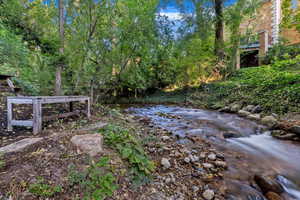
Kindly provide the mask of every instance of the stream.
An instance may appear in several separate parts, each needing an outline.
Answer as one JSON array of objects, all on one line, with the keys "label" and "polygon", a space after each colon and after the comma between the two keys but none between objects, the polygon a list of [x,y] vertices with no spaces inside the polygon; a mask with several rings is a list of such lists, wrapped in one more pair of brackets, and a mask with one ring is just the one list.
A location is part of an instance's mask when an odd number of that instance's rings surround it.
[{"label": "stream", "polygon": [[300,199],[300,143],[279,140],[272,137],[265,127],[256,122],[245,119],[233,114],[221,113],[214,111],[195,109],[173,106],[156,105],[154,106],[132,107],[127,110],[136,116],[145,117],[149,118],[154,125],[172,132],[178,138],[178,142],[185,143],[189,143],[185,136],[195,135],[200,136],[212,142],[218,150],[224,152],[229,168],[226,173],[226,179],[231,185],[231,191],[237,199],[259,199],[255,198],[243,197],[246,193],[251,193],[252,188],[248,185],[242,185],[256,174],[263,174],[276,176],[276,181],[284,188],[285,194],[283,195],[284,199]]}]

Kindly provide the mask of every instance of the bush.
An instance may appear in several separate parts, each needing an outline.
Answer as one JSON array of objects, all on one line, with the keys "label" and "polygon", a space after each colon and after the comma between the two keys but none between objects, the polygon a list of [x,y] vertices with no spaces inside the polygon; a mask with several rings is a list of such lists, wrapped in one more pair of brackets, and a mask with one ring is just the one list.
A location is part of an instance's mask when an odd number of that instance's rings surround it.
[{"label": "bush", "polygon": [[300,54],[300,46],[299,44],[295,45],[288,45],[284,42],[281,41],[270,49],[269,50],[263,62],[267,64],[274,63],[277,61],[296,58],[295,57]]}]

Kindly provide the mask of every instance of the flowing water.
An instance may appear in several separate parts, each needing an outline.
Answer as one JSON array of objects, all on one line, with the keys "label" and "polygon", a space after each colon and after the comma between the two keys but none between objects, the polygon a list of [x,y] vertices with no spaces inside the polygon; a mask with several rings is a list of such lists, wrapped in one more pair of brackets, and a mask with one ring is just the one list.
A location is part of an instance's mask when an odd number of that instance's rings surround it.
[{"label": "flowing water", "polygon": [[[244,155],[244,159],[237,161],[234,156],[228,156],[229,163],[230,167],[227,176],[232,180],[236,179],[243,180],[243,174],[246,177],[258,173],[263,174],[271,174],[277,176],[277,181],[284,187],[286,194],[285,199],[300,199],[300,144],[287,141],[282,141],[271,137],[269,132],[261,125],[255,122],[240,117],[234,114],[229,114],[212,111],[171,106],[161,106],[131,107],[128,110],[138,116],[150,118],[153,124],[157,126],[165,129],[182,139],[178,141],[184,141],[185,136],[194,135],[198,135],[211,141],[227,155],[234,155],[233,151]],[[248,186],[234,186],[233,188],[237,189],[237,193],[241,193],[242,190],[253,190]],[[230,182],[237,185],[235,180]]]}]

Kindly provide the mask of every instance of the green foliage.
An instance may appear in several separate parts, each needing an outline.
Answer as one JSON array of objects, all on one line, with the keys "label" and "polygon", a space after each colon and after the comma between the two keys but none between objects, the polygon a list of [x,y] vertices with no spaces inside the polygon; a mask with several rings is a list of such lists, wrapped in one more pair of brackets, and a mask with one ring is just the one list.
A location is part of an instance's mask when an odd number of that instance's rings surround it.
[{"label": "green foliage", "polygon": [[288,29],[295,28],[299,33],[300,31],[300,8],[298,1],[296,1],[298,4],[294,9],[292,5],[292,0],[283,0],[282,5],[282,15],[281,28],[284,29]]},{"label": "green foliage", "polygon": [[29,192],[33,194],[38,197],[44,197],[44,198],[48,197],[52,197],[56,194],[62,192],[62,187],[60,186],[52,186],[45,183],[43,179],[39,179],[36,183],[29,185]]},{"label": "green foliage", "polygon": [[144,151],[142,146],[137,138],[131,133],[127,130],[122,127],[110,125],[100,132],[104,134],[105,143],[116,149],[123,159],[127,160],[130,165],[131,173],[134,177],[133,176],[133,181],[138,184],[146,181],[151,174],[155,168],[154,164],[147,156]]},{"label": "green foliage", "polygon": [[109,163],[110,159],[107,157],[102,157],[97,163],[93,164],[84,172],[80,172],[75,170],[73,166],[72,168],[71,166],[68,178],[69,183],[70,187],[79,185],[83,190],[84,192],[84,199],[88,200],[91,199],[98,200],[102,200],[113,195],[113,192],[117,189],[117,185],[115,183],[115,179],[114,175],[110,172],[106,172],[109,171]]},{"label": "green foliage", "polygon": [[251,104],[263,106],[266,112],[274,112],[282,114],[286,112],[295,112],[299,111],[300,95],[300,76],[299,72],[300,66],[300,57],[298,56],[294,59],[273,62],[273,65],[248,68],[242,69],[235,73],[226,81],[215,82],[210,84],[203,85],[198,93],[193,94],[196,102],[203,103],[208,107],[213,107],[216,105],[224,105],[236,102],[240,102],[243,104],[247,105]]},{"label": "green foliage", "polygon": [[265,63],[275,63],[276,61],[292,59],[296,57],[296,56],[300,54],[300,45],[287,45],[284,41],[280,41],[279,43],[272,46],[273,47],[269,49],[266,56],[264,60]]}]

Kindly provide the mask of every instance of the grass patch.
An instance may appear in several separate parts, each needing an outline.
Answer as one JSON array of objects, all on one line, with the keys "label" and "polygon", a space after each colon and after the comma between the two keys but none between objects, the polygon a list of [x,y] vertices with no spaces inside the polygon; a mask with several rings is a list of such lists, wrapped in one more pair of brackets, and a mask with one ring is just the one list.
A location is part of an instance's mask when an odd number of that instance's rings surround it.
[{"label": "grass patch", "polygon": [[62,192],[62,187],[60,186],[52,186],[46,183],[43,182],[45,181],[41,178],[39,178],[37,182],[29,185],[29,192],[33,194],[38,197],[49,198],[49,197],[53,197],[54,195],[59,193]]},{"label": "grass patch", "polygon": [[192,102],[203,107],[210,108],[217,108],[235,102],[239,102],[245,105],[253,104],[254,105],[261,105],[264,109],[265,112],[275,112],[281,114],[289,112],[299,112],[300,94],[300,76],[299,72],[300,64],[300,55],[294,59],[279,61],[267,66],[254,67],[242,69],[233,74],[228,80],[215,82],[203,85],[198,90],[198,91],[191,94],[190,98]]}]

